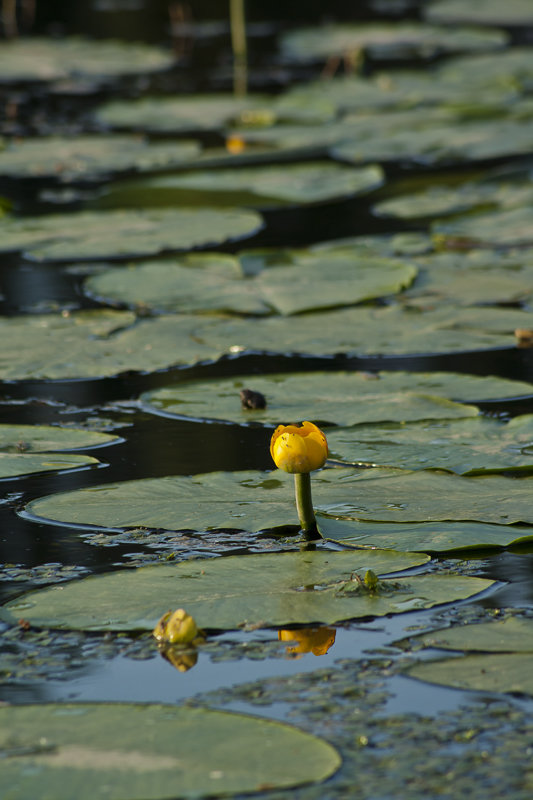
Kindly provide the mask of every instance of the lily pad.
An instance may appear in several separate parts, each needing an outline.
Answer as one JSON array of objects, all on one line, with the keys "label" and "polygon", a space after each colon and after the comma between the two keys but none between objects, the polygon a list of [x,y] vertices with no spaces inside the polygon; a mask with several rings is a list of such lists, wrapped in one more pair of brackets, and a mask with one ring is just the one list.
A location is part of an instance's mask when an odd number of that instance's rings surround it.
[{"label": "lily pad", "polygon": [[322,61],[334,56],[338,56],[364,50],[373,58],[404,59],[428,59],[445,54],[469,51],[496,49],[504,45],[508,39],[503,32],[464,27],[440,27],[421,24],[396,22],[392,24],[331,24],[318,27],[298,29],[284,34],[281,39],[282,52],[287,57],[301,62]]},{"label": "lily pad", "polygon": [[[140,396],[144,409],[173,416],[223,420],[237,423],[258,422],[275,425],[281,420],[311,419],[323,424],[350,425],[388,420],[403,422],[408,420],[435,419],[476,416],[479,410],[475,407],[452,402],[446,396],[461,390],[461,376],[452,374],[448,390],[446,386],[447,374],[380,373],[374,376],[363,373],[315,373],[282,374],[262,376],[253,375],[231,379],[187,382],[178,385],[154,390]],[[239,392],[246,387],[265,395],[267,404],[265,409],[242,409]],[[465,392],[475,392],[476,378],[471,383],[465,375]],[[483,378],[476,387],[483,394]],[[492,384],[492,390],[497,392],[496,384]],[[485,384],[490,389],[490,378]]]},{"label": "lily pad", "polygon": [[460,0],[437,0],[426,5],[423,10],[424,16],[429,22],[440,24],[458,24],[469,23],[491,25],[528,27],[533,25],[533,10],[529,0],[508,0],[504,8],[498,0],[479,0],[474,4],[466,4]]},{"label": "lily pad", "polygon": [[101,463],[96,458],[79,454],[61,454],[46,453],[42,454],[2,453],[0,455],[0,480],[8,479],[32,474],[48,472],[59,472],[75,470],[97,465]]},{"label": "lily pad", "polygon": [[223,94],[194,96],[146,97],[136,100],[114,100],[99,107],[95,112],[96,120],[102,124],[117,129],[164,133],[184,133],[219,129],[232,123],[245,123],[261,110],[269,107],[271,101],[263,97],[251,95],[243,98]]},{"label": "lily pad", "polygon": [[145,206],[172,206],[181,204],[204,203],[213,206],[237,205],[260,208],[318,203],[364,194],[383,185],[383,173],[377,165],[356,169],[329,162],[301,163],[212,170],[199,170],[123,183],[110,188],[104,199],[107,205],[118,207],[137,206],[140,202]]},{"label": "lily pad", "polygon": [[521,526],[462,521],[409,523],[386,523],[326,518],[320,517],[319,524],[323,536],[344,546],[363,547],[383,547],[409,552],[443,553],[468,550],[502,549],[518,543],[531,542],[533,538],[533,526]]},{"label": "lily pad", "polygon": [[0,751],[3,757],[0,790],[4,797],[16,800],[42,796],[43,788],[55,800],[86,800],[106,796],[122,800],[169,800],[174,797],[191,798],[207,795],[250,793],[268,788],[289,788],[326,779],[340,767],[340,756],[331,745],[314,736],[287,725],[254,717],[200,708],[113,703],[67,704],[5,706],[0,709]]},{"label": "lily pad", "polygon": [[121,259],[154,255],[164,252],[210,246],[252,235],[262,227],[262,219],[255,211],[238,209],[182,209],[110,210],[106,212],[83,212],[72,214],[17,218],[2,218],[0,226],[2,236],[0,252],[21,251],[25,257],[38,261],[64,261],[115,258]]},{"label": "lily pad", "polygon": [[54,451],[63,451],[98,447],[119,441],[117,436],[86,429],[79,428],[39,425],[26,425],[0,424],[0,452],[23,453],[38,453]]},{"label": "lily pad", "polygon": [[476,624],[463,625],[439,630],[416,637],[415,641],[421,642],[425,647],[472,652],[533,653],[533,619],[511,616],[504,619]]},{"label": "lily pad", "polygon": [[408,669],[406,673],[411,677],[428,682],[465,690],[474,690],[486,692],[501,692],[533,695],[533,653],[519,653],[507,654],[500,653],[496,654],[470,655],[458,658],[422,662]]},{"label": "lily pad", "polygon": [[260,320],[226,320],[203,328],[202,339],[205,345],[218,346],[222,340],[230,352],[258,351],[323,355],[340,353],[390,355],[443,353],[491,349],[497,347],[516,347],[514,332],[517,328],[532,328],[532,313],[516,309],[482,307],[460,308],[445,304],[433,311],[392,305],[369,308],[350,308],[329,312],[313,313],[292,317],[289,322],[285,318],[271,317]]},{"label": "lily pad", "polygon": [[[323,308],[354,304],[395,293],[410,285],[416,274],[416,269],[408,260],[379,258],[361,255],[356,248],[346,247],[316,251],[287,251],[245,254],[240,260],[219,254],[183,256],[175,261],[154,261],[100,272],[87,280],[86,285],[89,294],[105,301],[172,311],[227,311],[244,314],[268,314],[274,311],[287,315]],[[299,291],[287,292],[287,285],[300,285]],[[254,274],[247,274],[248,263],[253,263]]]},{"label": "lily pad", "polygon": [[194,142],[180,141],[173,143],[149,143],[137,137],[129,136],[83,136],[72,138],[56,136],[51,137],[13,141],[0,150],[0,175],[16,178],[44,178],[62,182],[71,182],[84,179],[101,179],[111,174],[123,172],[145,172],[170,169],[190,160],[200,153],[200,145]]},{"label": "lily pad", "polygon": [[[171,416],[222,420],[241,424],[252,421],[270,424],[307,419],[315,422],[347,426],[387,421],[399,423],[423,419],[447,419],[478,416],[478,409],[466,403],[533,395],[533,386],[524,382],[454,373],[414,373],[395,371],[370,374],[362,372],[321,372],[290,374],[252,375],[220,380],[192,381],[153,390],[140,395],[144,410]],[[239,397],[241,389],[250,388],[263,394],[267,404],[264,409],[243,409]],[[494,420],[486,420],[487,425],[502,425]],[[355,428],[355,436],[361,428]]]},{"label": "lily pad", "polygon": [[360,425],[356,427],[330,431],[328,437],[330,456],[345,463],[391,466],[407,469],[441,469],[464,475],[508,471],[533,470],[533,415],[523,415],[506,422],[498,419],[483,417],[425,422],[408,422],[403,424],[375,425]]},{"label": "lily pad", "polygon": [[522,245],[533,245],[533,205],[509,210],[496,211],[457,218],[448,222],[435,222],[431,229],[435,236],[444,241],[457,240],[464,240],[472,246],[489,244],[503,246]]},{"label": "lily pad", "polygon": [[103,39],[91,40],[75,37],[59,39],[34,37],[26,39],[22,38],[2,41],[0,45],[0,81],[4,83],[15,82],[54,81],[67,78],[110,80],[108,78],[140,74],[168,69],[174,62],[174,56],[170,51],[140,43],[130,43]]},{"label": "lily pad", "polygon": [[186,609],[203,629],[234,629],[244,625],[266,627],[318,623],[331,624],[346,619],[399,613],[468,598],[492,586],[494,581],[471,577],[433,574],[384,579],[373,592],[363,587],[353,576],[369,569],[381,574],[400,569],[410,563],[424,563],[427,556],[374,550],[338,552],[314,551],[225,557],[184,562],[170,566],[152,566],[131,570],[122,570],[28,593],[6,604],[0,612],[8,621],[25,617],[34,626],[98,631],[115,630],[152,630],[163,609],[179,606]]}]

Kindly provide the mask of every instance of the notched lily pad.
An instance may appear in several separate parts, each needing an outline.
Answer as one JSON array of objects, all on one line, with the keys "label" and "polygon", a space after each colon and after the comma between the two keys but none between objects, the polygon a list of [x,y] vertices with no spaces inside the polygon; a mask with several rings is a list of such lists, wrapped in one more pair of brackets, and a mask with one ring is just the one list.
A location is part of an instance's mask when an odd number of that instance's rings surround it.
[{"label": "notched lily pad", "polygon": [[329,162],[312,162],[310,163],[261,166],[211,170],[198,170],[128,182],[110,187],[104,196],[103,204],[113,207],[125,207],[142,205],[146,207],[201,203],[217,207],[237,205],[258,208],[293,206],[323,203],[364,194],[382,186],[383,174],[381,168],[377,166],[354,168]]},{"label": "notched lily pad", "polygon": [[56,136],[10,142],[0,152],[0,175],[12,178],[37,178],[69,183],[75,181],[91,179],[102,179],[109,175],[124,172],[147,172],[170,169],[190,160],[200,154],[200,145],[194,142],[179,141],[174,143],[150,143],[134,136],[93,136],[71,137]]},{"label": "notched lily pad", "polygon": [[29,593],[5,605],[0,612],[9,622],[23,617],[37,627],[81,628],[94,631],[152,629],[161,615],[161,610],[178,606],[186,609],[203,629],[234,629],[243,625],[265,627],[302,623],[333,623],[344,619],[400,613],[466,598],[492,587],[493,581],[477,578],[449,575],[415,575],[407,577],[384,576],[374,591],[362,586],[355,576],[363,577],[368,570],[382,575],[428,560],[424,554],[400,554],[392,551],[363,550],[338,552],[314,551],[225,557],[119,571]]},{"label": "notched lily pad", "polygon": [[0,787],[3,796],[16,800],[42,796],[43,785],[48,795],[56,800],[92,800],[97,796],[143,800],[168,800],[174,797],[189,798],[217,794],[239,794],[260,791],[266,788],[290,788],[326,779],[340,767],[340,756],[331,745],[314,736],[284,724],[249,716],[198,708],[179,708],[174,706],[90,703],[5,706],[0,709],[0,752],[2,756]]},{"label": "notched lily pad", "polygon": [[405,469],[442,469],[463,475],[509,471],[533,471],[533,415],[523,415],[506,422],[498,419],[484,417],[430,422],[409,422],[384,426],[366,425],[332,431],[327,438],[331,457],[345,463],[398,467]]},{"label": "notched lily pad", "polygon": [[[170,415],[207,419],[215,419],[237,423],[258,422],[268,424],[305,419],[338,425],[359,425],[364,422],[421,420],[476,416],[479,411],[473,406],[452,402],[449,397],[462,397],[462,392],[472,398],[478,390],[478,399],[482,398],[485,392],[517,392],[518,386],[502,383],[499,389],[497,378],[493,383],[488,379],[442,373],[429,374],[396,372],[375,374],[335,372],[257,375],[220,380],[186,382],[144,393],[140,398],[144,409]],[[266,407],[258,409],[242,408],[239,394],[245,387],[260,392],[266,399]]]},{"label": "notched lily pad", "polygon": [[110,258],[122,259],[154,255],[167,251],[185,250],[213,245],[250,236],[262,227],[262,219],[255,211],[238,209],[182,209],[110,210],[106,212],[82,212],[74,214],[19,218],[2,218],[0,226],[1,235],[0,252],[21,251],[25,257],[38,261],[76,261]]}]

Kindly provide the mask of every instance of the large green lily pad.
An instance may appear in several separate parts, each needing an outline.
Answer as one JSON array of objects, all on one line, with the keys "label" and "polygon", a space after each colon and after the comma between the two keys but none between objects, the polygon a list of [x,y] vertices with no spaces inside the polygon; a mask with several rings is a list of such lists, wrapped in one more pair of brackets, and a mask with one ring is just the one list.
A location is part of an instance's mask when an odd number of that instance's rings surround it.
[{"label": "large green lily pad", "polygon": [[477,0],[476,3],[466,4],[461,0],[437,0],[424,6],[423,12],[425,18],[432,23],[457,24],[469,23],[493,25],[529,27],[533,24],[533,9],[529,0],[509,0],[504,6],[497,0]]},{"label": "large green lily pad", "polygon": [[484,623],[463,625],[439,630],[416,637],[415,641],[421,642],[425,647],[472,652],[482,652],[533,653],[533,619],[510,616],[500,620],[493,620]]},{"label": "large green lily pad", "polygon": [[60,800],[93,800],[97,797],[111,797],[115,800],[166,800],[224,794],[237,794],[261,791],[266,787],[282,789],[324,780],[338,769],[341,758],[332,746],[314,736],[287,725],[254,717],[199,708],[180,708],[175,706],[91,703],[6,706],[0,709],[0,750],[2,757],[0,791],[7,800],[23,800],[45,796]]},{"label": "large green lily pad", "polygon": [[533,695],[533,653],[522,653],[504,654],[497,654],[469,655],[458,658],[422,662],[408,669],[407,674],[414,678],[428,682],[465,690],[474,690],[486,692],[501,692]]},{"label": "large green lily pad", "polygon": [[444,222],[435,222],[432,226],[433,233],[444,241],[455,240],[465,240],[473,246],[490,244],[503,246],[516,245],[533,245],[533,205],[528,206],[509,210],[496,211],[457,218],[452,221]]},{"label": "large green lily pad", "polygon": [[[371,374],[362,372],[321,372],[290,374],[254,375],[218,380],[184,382],[177,385],[152,390],[141,395],[143,409],[169,415],[229,421],[237,423],[256,422],[275,424],[306,419],[343,426],[389,421],[399,423],[423,419],[447,419],[478,416],[478,409],[465,403],[495,399],[514,398],[533,395],[533,385],[523,382],[454,373],[413,373],[397,371]],[[242,409],[239,392],[246,388],[261,392],[268,403],[264,409]],[[488,426],[504,427],[494,420],[486,420]],[[361,428],[355,428],[355,436]]]},{"label": "large green lily pad", "polygon": [[[117,267],[95,274],[85,283],[89,294],[108,301],[171,311],[227,311],[244,314],[268,314],[274,311],[287,315],[323,308],[355,304],[378,297],[391,295],[410,285],[416,274],[416,268],[406,259],[375,258],[361,255],[356,248],[345,247],[319,251],[283,251],[254,255],[240,260],[219,254],[184,255],[173,261],[154,261],[132,265],[127,269]],[[253,262],[254,275],[247,274],[247,262]],[[287,291],[287,286],[299,286],[298,291]]]},{"label": "large green lily pad", "polygon": [[117,441],[117,437],[94,431],[49,426],[0,424],[0,480],[40,472],[71,470],[99,464],[96,458],[84,455],[57,453],[59,451],[97,447]]},{"label": "large green lily pad", "polygon": [[[438,80],[449,86],[456,85],[457,91],[461,94],[467,85],[472,91],[477,88],[478,92],[487,92],[490,97],[495,90],[502,91],[506,93],[529,94],[533,77],[533,66],[531,62],[531,50],[527,47],[513,47],[496,53],[467,55],[450,59],[443,62],[437,72]],[[521,103],[517,108],[520,114]],[[479,8],[477,3],[472,8]]]},{"label": "large green lily pad", "polygon": [[269,107],[270,101],[263,97],[250,95],[241,99],[232,95],[221,94],[211,95],[207,94],[199,96],[194,95],[162,97],[146,97],[136,100],[114,100],[99,107],[95,114],[97,121],[104,125],[121,130],[130,130],[165,133],[184,133],[202,130],[215,130],[232,123],[244,123],[258,111]]},{"label": "large green lily pad", "polygon": [[[34,500],[27,504],[24,512],[40,521],[115,530],[141,527],[174,530],[234,529],[256,531],[294,525],[297,521],[293,500],[293,482],[288,474],[279,470],[270,473],[242,472],[215,472],[192,476],[175,476],[127,481],[56,494]],[[313,477],[313,502],[320,516],[318,526],[325,537],[334,538],[338,519],[345,526],[356,522],[354,537],[359,532],[359,521],[392,522],[410,522],[475,521],[508,525],[533,522],[530,499],[532,478],[515,479],[496,475],[465,477],[444,472],[389,469],[365,469],[339,468],[320,471]]]},{"label": "large green lily pad", "polygon": [[72,37],[61,39],[32,37],[27,39],[22,38],[2,41],[0,45],[0,79],[2,83],[26,81],[54,81],[67,78],[84,78],[104,80],[108,81],[110,77],[116,77],[139,74],[167,69],[174,63],[174,57],[170,51],[140,43],[132,43],[101,39],[94,41],[76,37]]},{"label": "large green lily pad", "polygon": [[467,550],[503,549],[511,545],[533,541],[533,526],[496,524],[464,521],[408,523],[387,523],[338,519],[319,517],[319,525],[323,536],[344,546],[365,547],[380,547],[412,552],[442,553]]},{"label": "large green lily pad", "polygon": [[373,550],[339,552],[315,551],[225,557],[184,562],[170,566],[143,567],[136,570],[123,570],[29,593],[9,602],[0,610],[0,614],[10,622],[23,617],[35,626],[99,631],[152,629],[163,612],[169,608],[184,607],[194,618],[203,629],[233,629],[245,625],[265,627],[318,623],[332,624],[345,619],[399,613],[464,599],[489,588],[494,581],[471,577],[434,574],[385,579],[375,592],[368,592],[354,577],[371,569],[377,574],[389,573],[411,563],[424,563],[426,556]]},{"label": "large green lily pad", "polygon": [[373,58],[385,57],[400,59],[429,58],[448,53],[493,49],[500,47],[506,43],[506,36],[503,32],[463,27],[448,28],[421,24],[401,23],[396,22],[391,24],[331,24],[318,27],[298,29],[284,34],[280,40],[283,53],[292,59],[305,62],[328,59],[333,56],[339,56],[363,50],[369,52]]},{"label": "large green lily pad", "polygon": [[69,138],[57,136],[13,141],[0,150],[0,175],[16,178],[45,178],[63,182],[69,182],[85,179],[101,179],[108,175],[123,172],[146,172],[169,169],[183,164],[200,154],[200,145],[194,142],[182,141],[171,143],[149,143],[137,137],[129,136],[93,136]]},{"label": "large green lily pad", "polygon": [[331,431],[328,436],[330,456],[345,463],[398,467],[408,469],[443,469],[464,475],[490,472],[533,470],[533,415],[523,415],[506,422],[498,419],[483,417],[425,422],[410,422],[385,425],[364,425]]},{"label": "large green lily pad", "polygon": [[238,209],[183,209],[111,210],[104,212],[83,212],[72,214],[17,218],[2,218],[0,227],[1,235],[0,252],[21,251],[25,257],[40,261],[60,261],[139,257],[158,254],[167,251],[205,247],[250,236],[262,227],[262,218],[255,211]]},{"label": "large green lily pad", "polygon": [[359,354],[422,354],[456,352],[489,349],[496,347],[514,347],[516,343],[514,332],[517,328],[531,328],[533,320],[531,313],[517,309],[481,307],[459,308],[449,305],[427,310],[392,305],[369,308],[349,308],[331,312],[311,313],[290,318],[271,317],[260,320],[227,320],[204,328],[201,341],[215,348],[223,340],[231,353],[249,350],[284,353],[288,352],[319,355],[340,353]]}]

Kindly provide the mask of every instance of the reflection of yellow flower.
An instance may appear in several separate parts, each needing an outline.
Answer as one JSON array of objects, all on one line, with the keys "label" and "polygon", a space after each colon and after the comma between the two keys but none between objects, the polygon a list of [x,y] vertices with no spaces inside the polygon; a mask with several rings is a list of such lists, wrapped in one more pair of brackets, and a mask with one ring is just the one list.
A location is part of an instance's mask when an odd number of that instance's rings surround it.
[{"label": "reflection of yellow flower", "polygon": [[188,649],[168,647],[162,647],[160,651],[163,657],[173,665],[177,669],[181,672],[185,672],[187,671],[196,665],[198,658],[198,652],[194,647]]},{"label": "reflection of yellow flower", "polygon": [[185,643],[189,643],[201,635],[194,618],[183,609],[179,609],[174,612],[170,611],[163,615],[154,628],[153,634],[156,639],[161,642],[170,644]]},{"label": "reflection of yellow flower", "polygon": [[328,448],[325,435],[313,422],[305,421],[299,425],[278,425],[272,436],[270,449],[272,457],[277,467],[291,473],[308,473],[323,466],[328,456]]},{"label": "reflection of yellow flower", "polygon": [[288,654],[298,655],[311,652],[316,656],[325,655],[335,642],[336,631],[333,627],[319,627],[317,628],[306,628],[295,630],[278,630],[278,637],[280,641],[297,642],[294,646],[286,648]]}]

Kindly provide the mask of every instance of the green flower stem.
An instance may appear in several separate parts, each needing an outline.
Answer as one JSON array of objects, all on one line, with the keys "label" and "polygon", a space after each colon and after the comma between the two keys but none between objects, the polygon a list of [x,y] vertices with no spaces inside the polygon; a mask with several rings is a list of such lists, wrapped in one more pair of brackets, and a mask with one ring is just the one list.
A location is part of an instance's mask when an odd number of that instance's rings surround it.
[{"label": "green flower stem", "polygon": [[307,540],[312,540],[322,538],[317,527],[312,501],[310,473],[294,473],[295,487],[295,496],[298,515],[302,531]]}]

